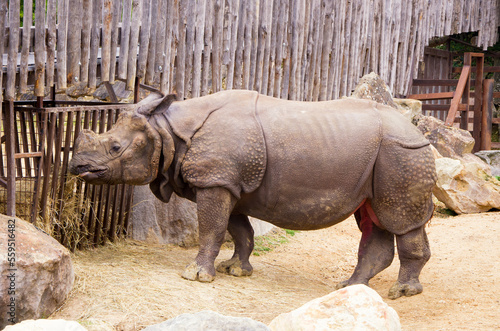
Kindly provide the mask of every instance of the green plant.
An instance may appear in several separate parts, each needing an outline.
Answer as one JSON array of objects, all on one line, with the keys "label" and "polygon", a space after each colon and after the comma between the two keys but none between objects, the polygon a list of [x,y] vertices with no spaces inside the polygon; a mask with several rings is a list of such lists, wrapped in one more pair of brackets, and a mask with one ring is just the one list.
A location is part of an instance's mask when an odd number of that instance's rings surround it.
[{"label": "green plant", "polygon": [[258,256],[271,251],[275,248],[282,244],[285,244],[289,242],[289,238],[295,235],[298,231],[290,230],[286,230],[278,229],[266,235],[260,236],[255,237],[254,242],[254,248],[253,255]]}]

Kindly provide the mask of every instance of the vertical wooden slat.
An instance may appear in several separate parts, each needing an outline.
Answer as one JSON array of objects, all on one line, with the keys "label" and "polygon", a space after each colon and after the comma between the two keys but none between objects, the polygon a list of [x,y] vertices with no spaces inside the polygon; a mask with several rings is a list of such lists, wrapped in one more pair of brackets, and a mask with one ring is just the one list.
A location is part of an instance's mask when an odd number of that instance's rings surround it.
[{"label": "vertical wooden slat", "polygon": [[[155,9],[158,8],[159,0],[151,0],[150,25],[150,39],[147,57],[147,65],[145,75],[145,84],[152,85],[154,81],[155,69],[156,42],[157,28],[159,13],[159,11]],[[172,4],[173,7],[176,8],[176,4]]]},{"label": "vertical wooden slat", "polygon": [[142,13],[142,0],[133,0],[132,7],[132,18],[130,34],[130,43],[128,59],[127,70],[127,89],[133,89],[135,81],[136,76],[137,64],[137,58],[140,24]]},{"label": "vertical wooden slat", "polygon": [[[28,73],[28,62],[30,47],[30,41],[32,22],[32,15],[23,15],[22,42],[21,57],[20,66],[19,93],[26,93],[27,89]],[[25,12],[32,13],[33,11],[33,0],[25,0],[23,3],[23,9]],[[3,27],[4,23],[0,26]],[[1,53],[3,54],[3,49]]]},{"label": "vertical wooden slat", "polygon": [[[0,27],[2,34],[2,36],[5,35],[5,30],[6,26],[5,22],[7,14],[8,8],[7,9],[8,1],[0,1]],[[0,38],[0,54],[2,54],[2,61],[3,61],[3,57],[5,44],[5,38]],[[1,75],[0,73],[0,86],[3,86],[3,71]],[[3,93],[0,93],[0,102],[3,102]],[[0,123],[2,123],[2,111],[0,111]]]},{"label": "vertical wooden slat", "polygon": [[[192,58],[193,58],[192,71],[192,82],[191,97],[199,97],[201,93],[201,80],[202,74],[201,70],[202,66],[202,57],[204,40],[205,24],[205,6],[206,8],[205,0],[195,0],[194,5],[192,9],[194,21],[193,36],[193,48],[194,50]],[[188,43],[188,49],[191,50],[191,49]],[[191,55],[188,57],[191,58]]]},{"label": "vertical wooden slat", "polygon": [[492,115],[492,104],[493,100],[494,80],[492,79],[485,79],[484,82],[482,100],[481,132],[481,137],[480,150],[491,150],[492,146]]},{"label": "vertical wooden slat", "polygon": [[67,70],[66,66],[67,62],[66,60],[67,54],[66,52],[67,48],[67,40],[68,18],[68,0],[58,0],[57,21],[58,24],[57,29],[57,84],[58,88],[63,89],[67,88],[67,75],[66,77]]},{"label": "vertical wooden slat", "polygon": [[15,96],[15,86],[16,78],[17,60],[19,37],[20,11],[19,0],[10,0],[9,3],[9,28],[10,30],[8,48],[7,77],[5,83],[5,100],[14,100]]},{"label": "vertical wooden slat", "polygon": [[50,87],[54,86],[54,82],[56,54],[56,42],[57,44],[56,35],[56,0],[47,0],[47,35],[46,39],[47,45],[46,74],[46,87]]},{"label": "vertical wooden slat", "polygon": [[203,96],[209,94],[209,76],[212,71],[213,74],[213,70],[211,70],[210,62],[211,54],[213,46],[213,28],[215,23],[214,10],[214,1],[207,1],[206,4],[205,14],[204,35],[203,57],[202,62],[202,67],[201,88],[200,95]]},{"label": "vertical wooden slat", "polygon": [[118,31],[118,27],[120,16],[121,16],[122,2],[121,0],[113,0],[112,11],[111,36],[110,55],[109,78],[109,83],[114,83],[115,81],[116,70],[117,60],[116,58],[117,54],[119,38]]},{"label": "vertical wooden slat", "polygon": [[115,54],[113,54],[113,58],[111,57],[112,21],[113,20],[112,11],[113,0],[103,0],[102,25],[102,42],[101,65],[101,80],[104,82],[109,82],[110,78],[110,62],[114,60]]},{"label": "vertical wooden slat", "polygon": [[142,12],[139,42],[140,47],[139,52],[139,56],[137,68],[137,77],[141,78],[141,81],[144,81],[146,70],[148,56],[148,52],[150,39],[150,33],[151,21],[150,17],[151,11],[151,0],[143,0],[142,5]]},{"label": "vertical wooden slat", "polygon": [[88,77],[88,88],[95,89],[97,85],[97,68],[100,39],[101,24],[103,5],[103,0],[93,0],[92,15],[92,27],[91,31],[90,52],[89,70]]},{"label": "vertical wooden slat", "polygon": [[224,49],[228,51],[225,56],[225,63],[228,67],[227,68],[226,85],[226,89],[232,89],[234,84],[235,63],[236,59],[237,42],[238,38],[239,20],[242,18],[238,16],[240,4],[240,0],[233,1],[228,1],[228,16],[229,20],[228,22],[227,37],[224,42]]},{"label": "vertical wooden slat", "polygon": [[214,0],[214,6],[213,10],[214,14],[214,24],[212,44],[212,88],[213,92],[217,92],[222,90],[222,67],[223,45],[223,31],[224,9],[224,0]]},{"label": "vertical wooden slat", "polygon": [[[96,54],[92,54],[92,46],[95,50],[95,44],[93,45],[93,35],[96,28],[95,18],[98,14],[97,2],[100,0],[82,0],[83,15],[82,24],[82,29],[81,33],[82,35],[80,76],[80,81],[88,84],[89,80],[90,72],[91,59]],[[97,62],[97,59],[93,60]]]},{"label": "vertical wooden slat", "polygon": [[[69,0],[68,14],[69,12],[68,25],[67,53],[68,61],[68,65],[67,80],[70,84],[74,84],[80,82],[80,64],[81,58],[82,30],[82,21],[84,13],[81,0]],[[84,1],[91,1],[89,0],[83,0]]]},{"label": "vertical wooden slat", "polygon": [[187,0],[179,0],[178,3],[179,20],[178,23],[178,38],[177,59],[177,63],[176,80],[175,89],[180,100],[184,100],[185,90],[185,85],[186,47],[185,41],[186,35],[186,26]]},{"label": "vertical wooden slat", "polygon": [[483,86],[484,57],[484,54],[475,54],[476,62],[476,73],[474,91],[474,106],[473,111],[474,115],[473,124],[473,137],[477,143],[474,146],[473,152],[479,151],[481,147],[481,133],[482,129],[481,127],[482,119],[482,115],[481,113],[483,108],[482,104],[483,100],[483,94],[482,90]]},{"label": "vertical wooden slat", "polygon": [[127,69],[129,49],[130,37],[131,16],[132,6],[132,0],[124,0],[121,32],[120,47],[119,57],[118,64],[118,78],[123,79],[127,79]]}]

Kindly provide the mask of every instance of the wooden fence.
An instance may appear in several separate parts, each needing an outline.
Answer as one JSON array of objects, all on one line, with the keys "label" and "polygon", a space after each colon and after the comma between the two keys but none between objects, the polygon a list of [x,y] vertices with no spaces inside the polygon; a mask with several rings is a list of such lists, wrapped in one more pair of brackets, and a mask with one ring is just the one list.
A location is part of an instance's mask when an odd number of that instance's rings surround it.
[{"label": "wooden fence", "polygon": [[47,88],[56,85],[58,89],[65,89],[68,85],[83,82],[93,89],[101,81],[113,82],[116,77],[127,80],[130,90],[136,76],[145,84],[159,86],[163,92],[177,92],[181,98],[195,97],[224,89],[240,88],[252,89],[281,98],[308,100],[334,99],[349,93],[362,75],[374,71],[386,81],[396,97],[407,95],[411,78],[416,77],[418,62],[423,59],[424,49],[431,37],[479,30],[477,44],[484,48],[496,43],[498,36],[499,6],[496,0],[413,0],[409,1],[389,0],[99,0],[23,0],[24,12],[30,12],[35,6],[35,16],[24,15],[21,29],[20,0],[2,0],[0,6],[0,27],[5,26],[4,38],[0,38],[0,53],[5,53],[4,70],[5,100],[14,100],[17,91],[26,92],[30,69],[33,76],[36,97],[44,97]]}]

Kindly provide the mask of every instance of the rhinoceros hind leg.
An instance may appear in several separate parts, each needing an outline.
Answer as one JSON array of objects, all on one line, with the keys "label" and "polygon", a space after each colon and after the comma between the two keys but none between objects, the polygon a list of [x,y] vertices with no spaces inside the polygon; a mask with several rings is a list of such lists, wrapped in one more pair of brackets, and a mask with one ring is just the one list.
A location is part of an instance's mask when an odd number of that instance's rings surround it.
[{"label": "rhinoceros hind leg", "polygon": [[219,264],[217,268],[217,272],[226,273],[235,276],[249,276],[253,273],[253,268],[249,262],[249,257],[252,252],[254,245],[254,231],[246,215],[231,215],[228,226],[228,230],[233,238],[235,246],[235,250],[232,258]]},{"label": "rhinoceros hind leg", "polygon": [[431,254],[427,237],[424,226],[418,228],[403,235],[397,235],[396,239],[400,263],[400,269],[397,282],[393,285],[389,292],[389,298],[394,299],[404,296],[410,296],[418,294],[422,292],[423,288],[419,281],[419,276],[421,271],[425,264],[429,259]]},{"label": "rhinoceros hind leg", "polygon": [[386,268],[392,263],[394,256],[394,235],[387,231],[376,226],[370,215],[374,215],[372,211],[370,214],[371,208],[369,202],[365,202],[355,213],[355,217],[362,232],[362,236],[358,252],[358,263],[351,277],[347,280],[342,281],[337,285],[337,289],[356,284],[361,284],[368,285],[369,280],[377,274]]}]

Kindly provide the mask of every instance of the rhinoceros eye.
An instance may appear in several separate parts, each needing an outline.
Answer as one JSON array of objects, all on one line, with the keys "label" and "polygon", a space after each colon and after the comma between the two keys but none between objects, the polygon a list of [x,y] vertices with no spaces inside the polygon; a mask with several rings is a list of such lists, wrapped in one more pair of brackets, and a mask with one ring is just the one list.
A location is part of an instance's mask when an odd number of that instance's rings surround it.
[{"label": "rhinoceros eye", "polygon": [[110,150],[112,153],[116,153],[120,151],[121,147],[121,145],[117,143],[113,143]]}]

